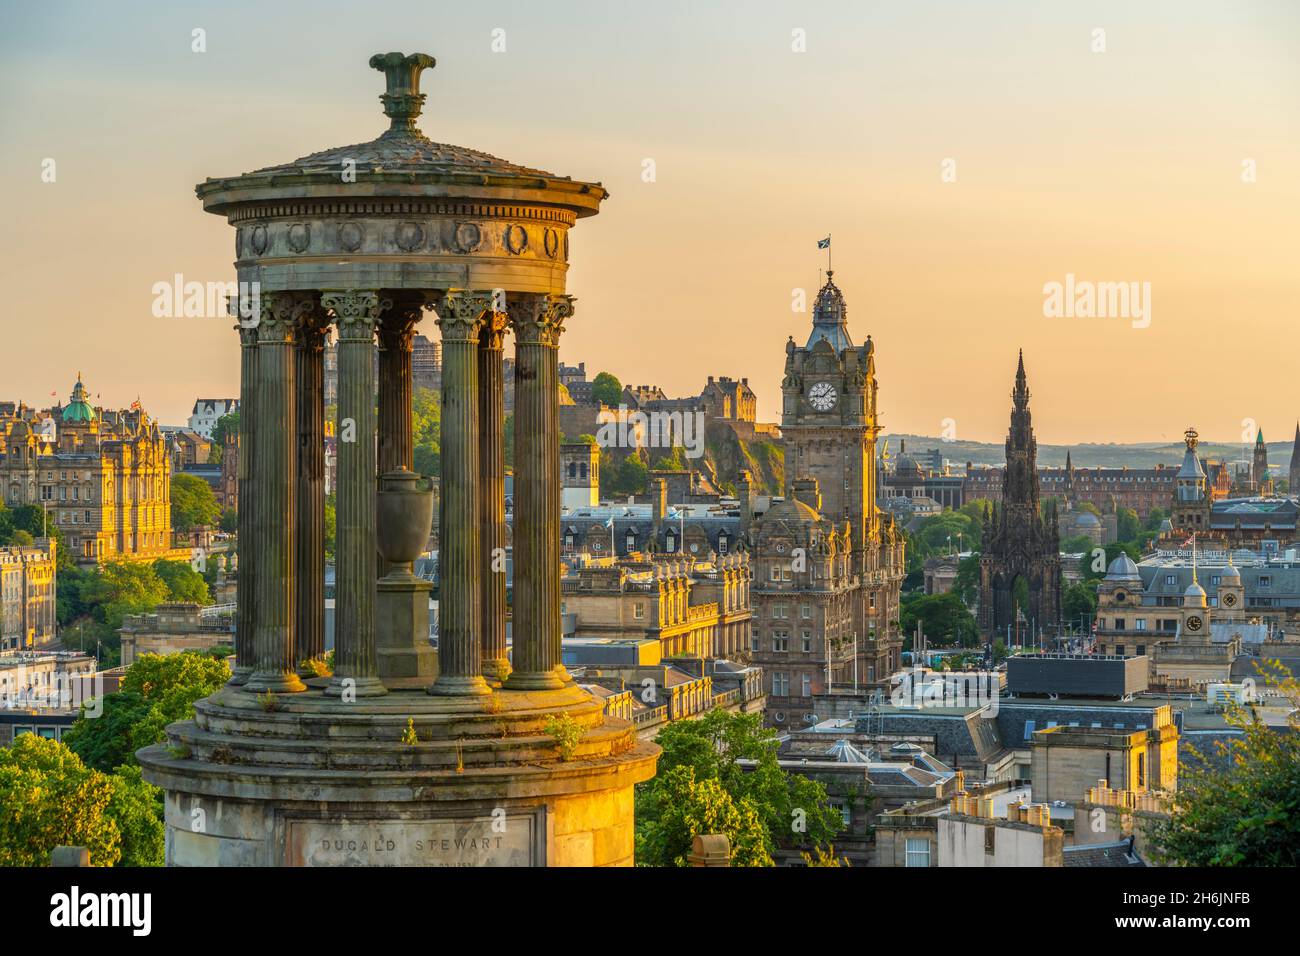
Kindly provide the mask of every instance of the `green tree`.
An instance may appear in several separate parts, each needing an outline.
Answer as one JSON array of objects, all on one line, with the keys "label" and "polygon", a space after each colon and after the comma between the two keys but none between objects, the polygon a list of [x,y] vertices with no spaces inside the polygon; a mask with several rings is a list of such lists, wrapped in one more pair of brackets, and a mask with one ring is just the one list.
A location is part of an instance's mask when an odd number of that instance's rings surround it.
[{"label": "green tree", "polygon": [[188,532],[197,528],[215,526],[221,516],[221,509],[211,488],[205,480],[193,475],[181,473],[171,475],[171,507],[173,528],[181,532]]},{"label": "green tree", "polygon": [[435,391],[424,388],[416,388],[413,393],[412,405],[413,470],[425,476],[440,476],[440,450],[441,412],[440,395]]},{"label": "green tree", "polygon": [[979,632],[977,622],[958,594],[950,592],[945,594],[926,595],[922,594],[906,596],[901,602],[900,625],[905,640],[909,641],[915,632],[916,625],[919,620],[928,642],[932,645],[946,645],[975,646],[979,643]]},{"label": "green tree", "polygon": [[1081,534],[1063,540],[1060,544],[1060,551],[1064,554],[1077,554],[1091,551],[1094,546],[1093,540],[1086,535]]},{"label": "green tree", "polygon": [[1217,761],[1199,753],[1181,766],[1178,794],[1169,819],[1155,827],[1150,835],[1157,857],[1163,862],[1192,866],[1276,866],[1293,868],[1300,864],[1300,725],[1296,708],[1300,706],[1300,684],[1275,660],[1258,665],[1265,683],[1279,692],[1291,707],[1286,732],[1268,726],[1253,713],[1238,709],[1228,713],[1228,722],[1242,731],[1242,735],[1217,744]]},{"label": "green tree", "polygon": [[985,512],[992,504],[991,499],[977,498],[966,502],[958,509],[959,513],[966,515],[972,521],[972,533],[976,536],[971,540],[964,542],[965,546],[973,550],[978,550],[981,544],[985,525]]},{"label": "green tree", "polygon": [[146,782],[138,765],[118,767],[110,777],[114,790],[105,812],[116,825],[121,837],[121,856],[117,866],[163,866],[165,853],[164,811],[162,790]]},{"label": "green tree", "polygon": [[335,496],[332,492],[326,499],[324,507],[324,543],[327,557],[332,559],[335,553],[337,524],[336,517],[336,501]]},{"label": "green tree", "polygon": [[730,840],[732,866],[770,866],[774,864],[767,848],[767,834],[758,810],[749,798],[736,799],[716,778],[697,779],[695,767],[681,764],[658,774],[650,791],[637,801],[636,858],[639,865],[688,867],[688,854],[696,835],[723,834]]},{"label": "green tree", "polygon": [[600,492],[602,496],[617,497],[645,492],[648,475],[648,468],[642,456],[645,452],[638,450],[620,459],[611,449],[606,449],[601,452],[600,471]]},{"label": "green tree", "polygon": [[592,383],[592,397],[594,401],[607,406],[616,407],[621,403],[623,387],[619,380],[613,374],[602,371],[595,376]]},{"label": "green tree", "polygon": [[220,530],[227,533],[235,533],[238,529],[238,518],[237,511],[232,508],[227,508],[223,510],[219,523]]},{"label": "green tree", "polygon": [[953,590],[969,607],[977,600],[981,581],[980,564],[980,552],[975,552],[960,560],[953,586]]},{"label": "green tree", "polygon": [[178,602],[190,602],[206,605],[211,603],[208,585],[203,576],[194,570],[188,562],[168,559],[158,559],[153,562],[153,568],[168,589],[168,600]]},{"label": "green tree", "polygon": [[1104,576],[1108,567],[1121,553],[1125,553],[1136,562],[1140,560],[1141,556],[1135,544],[1128,542],[1115,542],[1104,546],[1104,557],[1098,553],[1095,546],[1084,554],[1080,562],[1080,570],[1085,581],[1100,579]]},{"label": "green tree", "polygon": [[978,545],[979,528],[968,514],[946,510],[938,514],[924,519],[918,526],[915,536],[921,548],[930,556],[954,551],[959,547]]},{"label": "green tree", "polygon": [[1098,599],[1095,583],[1080,581],[1068,586],[1062,595],[1062,610],[1066,625],[1078,624],[1082,621],[1090,623],[1095,615]]},{"label": "green tree", "polygon": [[93,866],[113,866],[121,857],[122,836],[109,811],[116,789],[109,776],[85,766],[78,756],[61,743],[31,734],[22,734],[7,748],[0,747],[0,866],[36,867],[49,865],[51,850],[60,845],[86,846]]},{"label": "green tree", "polygon": [[164,741],[166,724],[194,717],[194,702],[216,692],[230,677],[229,667],[225,660],[194,650],[165,656],[146,654],[128,668],[118,692],[104,697],[102,716],[90,718],[83,712],[65,734],[64,740],[89,766],[105,771],[135,765],[135,752],[140,748]]},{"label": "green tree", "polygon": [[227,435],[238,435],[239,419],[239,412],[235,411],[222,416],[217,421],[212,434],[212,442],[207,460],[208,464],[221,464],[223,457],[225,439]]},{"label": "green tree", "polygon": [[[641,861],[655,865],[674,865],[673,860],[686,855],[692,836],[712,830],[686,832],[673,817],[672,827],[662,825],[666,808],[696,784],[715,780],[744,817],[746,804],[753,808],[760,821],[764,851],[769,858],[777,846],[809,849],[830,844],[843,827],[842,815],[830,805],[824,787],[818,782],[782,770],[777,759],[778,741],[776,732],[763,728],[760,714],[733,714],[717,708],[698,720],[671,722],[655,738],[663,749],[657,778],[638,788],[636,821],[648,856]],[[690,778],[676,777],[678,790],[659,790],[674,769],[690,769]],[[712,794],[712,788],[702,793],[701,800]],[[647,839],[655,833],[663,838]],[[662,836],[675,833],[672,840]]]},{"label": "green tree", "polygon": [[1121,507],[1116,511],[1117,525],[1117,539],[1124,542],[1135,542],[1142,527],[1136,511],[1130,508]]}]

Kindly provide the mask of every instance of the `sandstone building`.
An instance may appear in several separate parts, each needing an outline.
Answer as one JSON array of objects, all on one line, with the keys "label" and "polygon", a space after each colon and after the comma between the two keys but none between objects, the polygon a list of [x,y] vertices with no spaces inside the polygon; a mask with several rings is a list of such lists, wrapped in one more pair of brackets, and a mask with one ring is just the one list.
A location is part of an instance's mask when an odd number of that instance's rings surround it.
[{"label": "sandstone building", "polygon": [[876,441],[879,433],[874,346],[870,338],[860,347],[850,339],[844,296],[829,274],[814,303],[812,332],[801,348],[788,340],[783,393],[782,431],[786,449],[786,495],[753,521],[750,531],[754,618],[750,661],[763,667],[769,681],[768,720],[778,727],[799,727],[811,712],[813,694],[882,683],[898,666],[901,641],[897,628],[900,586],[904,575],[904,539],[892,518],[877,507]]},{"label": "sandstone building", "polygon": [[15,545],[0,547],[0,651],[27,650],[38,649],[52,645],[56,638],[56,543],[51,539],[42,538],[30,546]]},{"label": "sandstone building", "polygon": [[137,403],[122,411],[93,407],[79,375],[68,404],[39,413],[21,404],[0,415],[0,487],[9,508],[29,504],[42,504],[63,534],[66,546],[76,562],[87,565],[115,559],[151,560],[172,555],[170,490],[171,462],[159,427]]}]

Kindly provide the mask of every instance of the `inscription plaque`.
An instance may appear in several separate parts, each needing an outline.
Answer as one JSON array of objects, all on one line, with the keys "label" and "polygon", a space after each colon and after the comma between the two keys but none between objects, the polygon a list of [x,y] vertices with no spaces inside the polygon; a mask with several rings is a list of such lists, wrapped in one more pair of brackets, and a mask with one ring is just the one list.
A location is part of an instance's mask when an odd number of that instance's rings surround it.
[{"label": "inscription plaque", "polygon": [[545,865],[539,837],[539,815],[518,814],[461,819],[343,820],[291,819],[286,826],[287,866],[433,866],[460,867]]}]

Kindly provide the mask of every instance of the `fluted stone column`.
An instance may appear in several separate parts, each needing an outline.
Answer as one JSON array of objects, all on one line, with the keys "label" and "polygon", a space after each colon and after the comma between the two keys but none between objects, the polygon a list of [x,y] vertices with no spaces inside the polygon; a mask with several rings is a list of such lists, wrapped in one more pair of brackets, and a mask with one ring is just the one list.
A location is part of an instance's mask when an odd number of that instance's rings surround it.
[{"label": "fluted stone column", "polygon": [[378,428],[378,474],[400,469],[413,470],[412,401],[412,348],[415,326],[422,316],[423,299],[419,302],[399,302],[386,312],[378,328],[379,357]]},{"label": "fluted stone column", "polygon": [[560,600],[560,481],[558,404],[558,342],[564,319],[572,314],[572,297],[560,295],[525,295],[510,303],[510,319],[516,339],[515,399],[514,566],[513,669],[504,686],[520,690],[555,689],[572,682],[562,664]]},{"label": "fluted stone column", "polygon": [[297,486],[295,352],[296,327],[303,310],[303,300],[289,293],[263,296],[260,322],[257,330],[256,449],[256,467],[252,479],[256,486],[257,514],[256,620],[254,634],[254,670],[243,687],[250,692],[292,692],[306,689],[297,674],[294,658],[296,617],[295,580],[297,573],[296,554]]},{"label": "fluted stone column", "polygon": [[[377,555],[379,577],[376,602],[376,654],[379,677],[391,688],[411,679],[419,686],[426,686],[437,674],[438,658],[429,640],[431,583],[413,576],[408,569],[395,567]],[[413,469],[412,402],[412,373],[411,352],[415,326],[423,316],[426,300],[424,293],[394,296],[394,305],[385,312],[379,325],[378,458],[380,476]],[[422,533],[426,540],[431,529],[426,526]]]},{"label": "fluted stone column", "polygon": [[506,642],[506,598],[504,482],[505,464],[503,435],[504,431],[503,348],[508,319],[506,312],[489,311],[485,315],[478,348],[479,537],[482,549],[479,585],[481,613],[481,640],[482,672],[489,681],[500,683],[511,673]]},{"label": "fluted stone column", "polygon": [[304,661],[324,655],[325,493],[323,359],[326,330],[320,308],[315,308],[300,321],[295,348],[297,387],[297,464],[298,486],[297,515],[297,579],[295,664],[301,666]]},{"label": "fluted stone column", "polygon": [[374,405],[374,328],[384,304],[376,291],[352,290],[324,293],[321,305],[334,313],[339,335],[336,524],[336,599],[334,672],[325,694],[349,700],[388,693],[377,675],[375,644],[376,556],[376,423]]},{"label": "fluted stone column", "polygon": [[485,316],[491,308],[491,294],[464,290],[448,290],[437,307],[443,343],[439,581],[439,676],[429,689],[430,694],[455,696],[489,694],[491,690],[482,674],[480,642],[481,612],[478,579],[482,569],[479,530],[478,367],[477,348]]},{"label": "fluted stone column", "polygon": [[250,320],[241,320],[236,327],[239,332],[241,347],[240,402],[237,473],[237,543],[239,562],[236,583],[236,629],[235,650],[236,662],[229,683],[237,686],[246,683],[254,668],[254,636],[256,617],[256,537],[259,526],[255,516],[256,493],[254,483],[251,479],[255,457],[254,427],[257,419],[256,391],[257,369],[257,326]]}]

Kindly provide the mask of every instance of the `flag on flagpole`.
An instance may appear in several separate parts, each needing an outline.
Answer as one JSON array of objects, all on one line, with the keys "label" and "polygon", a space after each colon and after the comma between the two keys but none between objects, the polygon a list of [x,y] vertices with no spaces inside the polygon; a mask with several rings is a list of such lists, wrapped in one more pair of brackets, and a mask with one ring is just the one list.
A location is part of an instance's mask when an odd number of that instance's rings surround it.
[{"label": "flag on flagpole", "polygon": [[831,245],[831,238],[832,237],[828,236],[823,239],[818,241],[817,246],[818,249],[829,249]]},{"label": "flag on flagpole", "polygon": [[611,515],[606,521],[603,525],[607,528],[613,529],[614,525],[614,517]]}]

